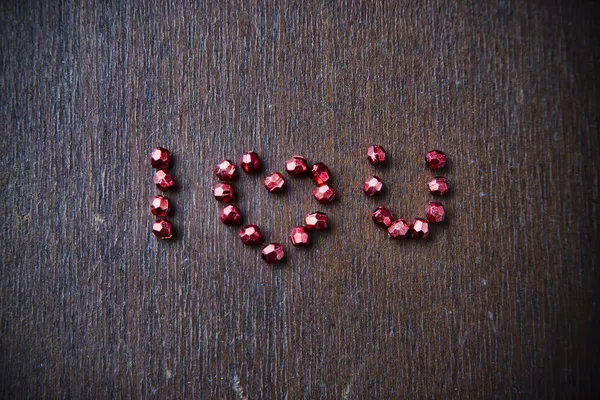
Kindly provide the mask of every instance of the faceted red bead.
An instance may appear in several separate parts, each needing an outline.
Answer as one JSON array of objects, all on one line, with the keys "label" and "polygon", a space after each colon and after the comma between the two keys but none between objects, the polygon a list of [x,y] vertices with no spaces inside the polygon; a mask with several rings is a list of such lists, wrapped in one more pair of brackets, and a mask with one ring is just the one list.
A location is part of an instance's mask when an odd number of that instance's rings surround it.
[{"label": "faceted red bead", "polygon": [[449,190],[448,182],[447,178],[443,177],[435,177],[427,183],[428,188],[431,194],[437,196],[443,196],[447,194]]},{"label": "faceted red bead", "polygon": [[311,230],[315,230],[315,231],[327,229],[328,225],[328,218],[326,214],[322,212],[312,212],[314,213],[306,214],[305,219],[306,229]]},{"label": "faceted red bead", "polygon": [[328,167],[322,162],[319,162],[312,165],[310,173],[313,181],[319,185],[322,185],[328,182],[330,178],[330,172]]},{"label": "faceted red bead", "polygon": [[422,218],[416,218],[412,223],[410,227],[410,236],[415,239],[424,239],[428,237],[429,233],[429,225],[428,221]]},{"label": "faceted red bead", "polygon": [[431,169],[440,169],[444,167],[446,162],[446,157],[445,153],[439,150],[433,150],[426,153],[425,159],[427,167]]},{"label": "faceted red bead", "polygon": [[313,195],[320,203],[325,204],[332,202],[336,195],[335,191],[329,186],[329,185],[325,184],[314,189],[313,194]]},{"label": "faceted red bead", "polygon": [[215,167],[214,171],[217,177],[221,180],[225,181],[229,181],[233,179],[237,176],[237,170],[235,165],[231,161],[227,160],[223,160]]},{"label": "faceted red bead", "polygon": [[373,145],[368,148],[368,158],[369,162],[373,165],[380,165],[384,163],[386,159],[386,155],[385,150],[382,146],[378,145]]},{"label": "faceted red bead", "polygon": [[269,243],[262,249],[261,254],[263,260],[270,264],[277,263],[283,260],[284,256],[284,249],[282,245],[277,243]]},{"label": "faceted red bead", "polygon": [[243,243],[247,245],[258,245],[262,243],[263,239],[262,233],[260,231],[257,225],[252,224],[247,226],[243,227],[239,234],[239,236]]},{"label": "faceted red bead", "polygon": [[425,211],[427,220],[432,223],[436,223],[443,222],[445,218],[445,212],[443,204],[438,202],[429,202],[427,206]]},{"label": "faceted red bead", "polygon": [[258,155],[254,151],[250,151],[243,154],[241,158],[241,162],[240,163],[243,170],[248,173],[255,173],[259,172],[261,168],[261,164]]},{"label": "faceted red bead", "polygon": [[234,191],[233,186],[227,183],[223,183],[219,182],[215,186],[213,193],[216,200],[226,203],[228,203],[234,200]]},{"label": "faceted red bead", "polygon": [[283,176],[279,172],[275,172],[266,177],[264,181],[264,185],[269,192],[275,193],[279,192],[283,190],[285,184],[285,180]]},{"label": "faceted red bead", "polygon": [[175,187],[175,183],[172,176],[165,170],[160,170],[156,171],[155,176],[154,174],[153,180],[157,188],[163,192],[165,192]]},{"label": "faceted red bead", "polygon": [[305,227],[301,226],[297,226],[291,230],[290,239],[293,245],[297,247],[308,246],[310,243],[310,238]]},{"label": "faceted red bead", "polygon": [[171,156],[170,151],[161,147],[156,147],[151,150],[150,162],[153,168],[162,169],[168,168],[171,162]]},{"label": "faceted red bead", "polygon": [[304,176],[308,172],[308,168],[306,159],[301,156],[295,155],[286,161],[286,170],[290,175],[295,176]]},{"label": "faceted red bead", "polygon": [[378,206],[372,213],[372,218],[374,222],[378,225],[382,227],[387,228],[391,225],[394,218],[392,212],[383,206]]},{"label": "faceted red bead", "polygon": [[157,238],[162,239],[169,239],[173,237],[173,228],[172,223],[167,220],[159,219],[153,223],[152,232]]},{"label": "faceted red bead", "polygon": [[238,224],[241,220],[241,213],[238,207],[234,205],[229,205],[222,209],[220,216],[220,219],[222,223],[228,226]]},{"label": "faceted red bead", "polygon": [[164,196],[158,195],[152,199],[150,206],[150,211],[153,215],[162,217],[166,216],[169,211],[170,205],[170,200]]},{"label": "faceted red bead", "polygon": [[368,197],[372,197],[376,196],[380,193],[383,188],[383,183],[381,179],[379,177],[375,176],[370,176],[372,177],[367,178],[363,186],[363,191]]},{"label": "faceted red bead", "polygon": [[410,237],[410,225],[403,219],[398,219],[391,224],[388,228],[388,234],[391,239],[397,240]]}]

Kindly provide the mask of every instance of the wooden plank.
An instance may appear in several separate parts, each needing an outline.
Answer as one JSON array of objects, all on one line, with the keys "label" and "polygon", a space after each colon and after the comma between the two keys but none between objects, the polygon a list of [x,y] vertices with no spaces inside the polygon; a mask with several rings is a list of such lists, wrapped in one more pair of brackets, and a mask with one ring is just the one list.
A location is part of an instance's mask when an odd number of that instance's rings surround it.
[{"label": "wooden plank", "polygon": [[[571,1],[259,2],[63,1],[2,2],[0,6],[0,86],[4,183],[2,209],[4,232],[0,254],[0,377],[2,398],[442,398],[589,398],[598,388],[597,310],[598,256],[598,41],[592,3]],[[219,204],[212,198],[213,166],[222,158],[236,159],[250,148],[261,154],[265,172],[284,169],[284,160],[295,153],[330,166],[339,199],[326,207],[311,199],[312,182],[290,178],[288,191],[275,197],[262,188],[262,176],[242,175],[235,185],[246,223],[259,223],[269,241],[280,241],[286,246],[287,260],[280,268],[264,265],[257,249],[242,246],[235,230],[218,223]],[[446,200],[448,223],[434,227],[428,242],[393,243],[370,220],[370,210],[382,203],[404,218],[419,216],[430,197],[423,184],[433,174],[422,165],[423,154],[434,147],[449,154],[452,195]],[[173,172],[180,189],[171,194],[178,240],[158,243],[150,234],[149,199],[156,193],[147,156],[155,144],[171,149],[175,157]],[[312,248],[297,251],[288,242],[288,231],[314,209],[330,214],[331,231],[315,236]],[[389,189],[380,199],[366,199],[359,190],[364,179],[377,172]],[[387,167],[376,170],[366,162],[366,147],[374,142],[384,145],[392,159]]]}]

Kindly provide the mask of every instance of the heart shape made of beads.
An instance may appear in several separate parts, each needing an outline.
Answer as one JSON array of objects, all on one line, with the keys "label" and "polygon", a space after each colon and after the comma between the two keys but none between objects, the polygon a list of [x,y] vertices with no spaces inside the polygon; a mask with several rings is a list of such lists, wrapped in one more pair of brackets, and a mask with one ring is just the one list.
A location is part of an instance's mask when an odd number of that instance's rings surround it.
[{"label": "heart shape made of beads", "polygon": [[[220,211],[220,220],[224,225],[231,226],[241,224],[242,214],[239,208],[232,203],[235,199],[235,192],[232,181],[238,177],[237,166],[229,160],[225,159],[218,163],[214,170],[215,175],[220,180],[213,189],[213,194],[216,200],[229,204]],[[309,167],[306,159],[302,156],[294,155],[285,162],[285,170],[292,177],[306,177],[310,176],[317,185],[313,192],[313,196],[320,204],[329,204],[335,199],[336,193],[329,183],[330,179],[330,170],[323,162],[318,162]],[[261,256],[264,261],[270,264],[279,263],[285,259],[285,251],[284,246],[277,242],[265,242],[263,235],[258,225],[250,224],[243,227],[238,234],[243,244],[251,246],[262,245]],[[310,245],[312,232],[328,229],[328,216],[322,212],[313,212],[305,215],[305,224],[293,227],[290,233],[290,241],[294,247],[304,247]],[[243,154],[240,160],[240,166],[245,173],[250,174],[260,173],[262,168],[261,162],[257,153],[252,150]],[[268,192],[273,193],[281,192],[286,187],[286,180],[280,172],[273,172],[266,176],[263,183]]]}]

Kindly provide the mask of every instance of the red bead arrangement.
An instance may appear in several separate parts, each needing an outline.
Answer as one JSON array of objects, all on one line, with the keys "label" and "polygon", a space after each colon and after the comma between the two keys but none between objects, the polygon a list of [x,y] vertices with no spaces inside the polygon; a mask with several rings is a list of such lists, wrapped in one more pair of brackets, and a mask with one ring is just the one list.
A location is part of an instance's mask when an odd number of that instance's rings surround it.
[{"label": "red bead arrangement", "polygon": [[[328,183],[330,179],[330,172],[328,167],[320,161],[310,166],[305,157],[295,155],[285,161],[285,170],[291,177],[301,177],[310,176],[317,185],[312,194],[319,203],[326,204],[331,203],[335,198],[336,192]],[[259,227],[254,224],[243,226],[238,235],[243,244],[250,246],[262,245],[261,256],[265,262],[272,264],[281,262],[285,257],[285,249],[280,243],[265,243],[263,235]],[[294,247],[303,247],[311,245],[311,232],[325,230],[328,226],[328,216],[322,212],[313,212],[305,216],[305,225],[294,226],[290,233],[290,241]],[[213,194],[216,200],[229,204],[235,200],[234,187],[229,181],[233,180],[237,175],[237,168],[230,160],[221,160],[214,169],[215,174],[220,180],[213,189]],[[260,172],[262,167],[260,159],[257,153],[252,150],[243,154],[240,160],[240,165],[243,171],[250,174]],[[239,224],[243,217],[238,207],[231,203],[221,210],[219,217],[222,223],[229,226]],[[263,184],[270,193],[277,193],[283,191],[286,186],[286,180],[280,172],[274,172],[265,177]]]},{"label": "red bead arrangement", "polygon": [[[382,206],[377,207],[371,214],[373,220],[377,225],[387,229],[388,235],[391,239],[397,240],[410,238],[415,239],[424,239],[428,237],[430,232],[429,223],[442,223],[445,219],[445,210],[443,204],[439,202],[429,202],[425,210],[425,218],[415,218],[410,224],[402,218],[395,220],[391,211]],[[448,194],[449,190],[448,179],[443,176],[436,176],[427,183],[427,187],[431,194],[435,196],[444,196]],[[439,150],[432,150],[427,153],[425,157],[426,166],[431,169],[435,170],[443,168],[446,164],[446,157],[445,153]],[[365,182],[362,189],[365,195],[369,197],[377,196],[381,191],[383,187],[383,182],[376,176],[371,176]],[[367,155],[369,162],[373,165],[380,165],[385,162],[386,158],[385,151],[382,146],[377,145],[373,145],[368,148]]]},{"label": "red bead arrangement", "polygon": [[[150,157],[150,163],[152,167],[157,169],[153,177],[153,181],[159,191],[166,192],[175,187],[175,182],[168,170],[171,163],[171,154],[169,150],[161,147],[156,147],[152,149]],[[152,215],[159,217],[163,217],[167,216],[171,208],[170,199],[162,195],[157,195],[152,198],[150,205],[150,211]],[[152,232],[156,238],[165,240],[170,239],[174,236],[174,229],[172,223],[164,218],[155,221],[152,226]]]}]

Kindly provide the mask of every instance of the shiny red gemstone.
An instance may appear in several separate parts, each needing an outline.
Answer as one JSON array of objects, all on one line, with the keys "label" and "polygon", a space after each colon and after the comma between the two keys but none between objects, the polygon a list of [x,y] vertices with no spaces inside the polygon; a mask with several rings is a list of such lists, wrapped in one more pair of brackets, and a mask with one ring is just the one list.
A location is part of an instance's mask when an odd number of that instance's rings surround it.
[{"label": "shiny red gemstone", "polygon": [[410,237],[410,225],[403,219],[398,219],[391,224],[388,228],[388,234],[391,239],[397,240]]},{"label": "shiny red gemstone", "polygon": [[412,223],[410,227],[410,236],[415,239],[424,239],[428,237],[429,233],[429,225],[428,221],[422,218],[416,218]]},{"label": "shiny red gemstone", "polygon": [[447,178],[443,177],[436,177],[427,183],[428,188],[431,194],[437,196],[443,196],[447,194],[449,190],[448,182]]},{"label": "shiny red gemstone", "polygon": [[386,159],[386,155],[385,150],[382,146],[378,145],[373,145],[368,148],[368,158],[369,162],[373,165],[380,165],[384,163]]},{"label": "shiny red gemstone", "polygon": [[445,217],[445,210],[443,204],[438,202],[429,202],[426,208],[426,218],[429,222],[434,223],[439,223],[444,221]]},{"label": "shiny red gemstone", "polygon": [[243,227],[239,234],[239,236],[243,243],[247,245],[258,245],[262,243],[263,239],[262,233],[260,231],[257,225],[252,224],[247,226]]},{"label": "shiny red gemstone", "polygon": [[266,177],[264,181],[264,185],[269,192],[275,193],[279,192],[283,190],[285,184],[285,180],[283,176],[279,172],[275,172]]},{"label": "shiny red gemstone", "polygon": [[391,225],[394,218],[392,212],[383,206],[378,206],[372,213],[372,218],[375,223],[380,226],[386,228]]},{"label": "shiny red gemstone", "polygon": [[169,211],[170,205],[170,200],[164,196],[158,195],[152,199],[150,206],[150,211],[153,215],[162,217],[166,216]]},{"label": "shiny red gemstone", "polygon": [[228,226],[238,224],[241,220],[241,213],[238,207],[234,205],[229,205],[222,209],[220,216],[220,219],[222,223]]},{"label": "shiny red gemstone", "polygon": [[315,231],[327,229],[328,225],[328,218],[326,214],[322,212],[312,212],[314,213],[306,214],[305,219],[306,229],[311,230],[315,230]]},{"label": "shiny red gemstone", "polygon": [[310,238],[305,227],[301,226],[297,226],[291,230],[290,239],[294,246],[299,247],[308,246],[310,243]]},{"label": "shiny red gemstone", "polygon": [[219,182],[215,186],[213,193],[216,200],[226,203],[228,203],[235,199],[233,186],[227,183],[223,183]]},{"label": "shiny red gemstone", "polygon": [[162,169],[157,171],[154,176],[153,180],[157,188],[163,192],[165,192],[175,187],[175,183],[171,174],[167,171]]},{"label": "shiny red gemstone", "polygon": [[237,170],[235,165],[231,161],[227,160],[223,160],[215,167],[214,171],[217,177],[221,180],[225,181],[229,181],[233,179],[237,176]]},{"label": "shiny red gemstone", "polygon": [[312,165],[310,173],[313,181],[319,185],[322,185],[328,182],[330,178],[330,172],[328,167],[322,162],[319,162]]},{"label": "shiny red gemstone", "polygon": [[368,197],[372,197],[376,196],[380,193],[383,188],[383,183],[381,179],[379,177],[375,176],[370,176],[372,177],[367,178],[363,186],[363,191]]},{"label": "shiny red gemstone", "polygon": [[440,169],[444,167],[446,162],[446,157],[445,153],[439,150],[432,150],[427,153],[425,157],[426,164],[428,168],[433,169]]},{"label": "shiny red gemstone", "polygon": [[150,162],[153,168],[162,169],[168,168],[171,162],[171,156],[170,151],[161,147],[156,147],[151,150]]},{"label": "shiny red gemstone", "polygon": [[169,239],[173,237],[173,228],[172,223],[167,220],[159,219],[153,223],[152,232],[157,238],[162,239]]},{"label": "shiny red gemstone", "polygon": [[283,260],[285,254],[284,249],[282,245],[277,243],[268,243],[261,251],[261,256],[266,262],[270,264],[277,263]]},{"label": "shiny red gemstone", "polygon": [[261,164],[258,155],[254,151],[250,151],[243,154],[241,158],[240,164],[243,170],[248,173],[255,173],[259,172],[261,168]]},{"label": "shiny red gemstone", "polygon": [[335,191],[329,186],[329,185],[325,184],[314,189],[313,194],[313,195],[320,203],[325,204],[329,203],[333,201],[336,195]]},{"label": "shiny red gemstone", "polygon": [[306,159],[301,156],[295,155],[286,161],[286,170],[290,175],[295,176],[304,176],[308,172],[308,168]]}]

